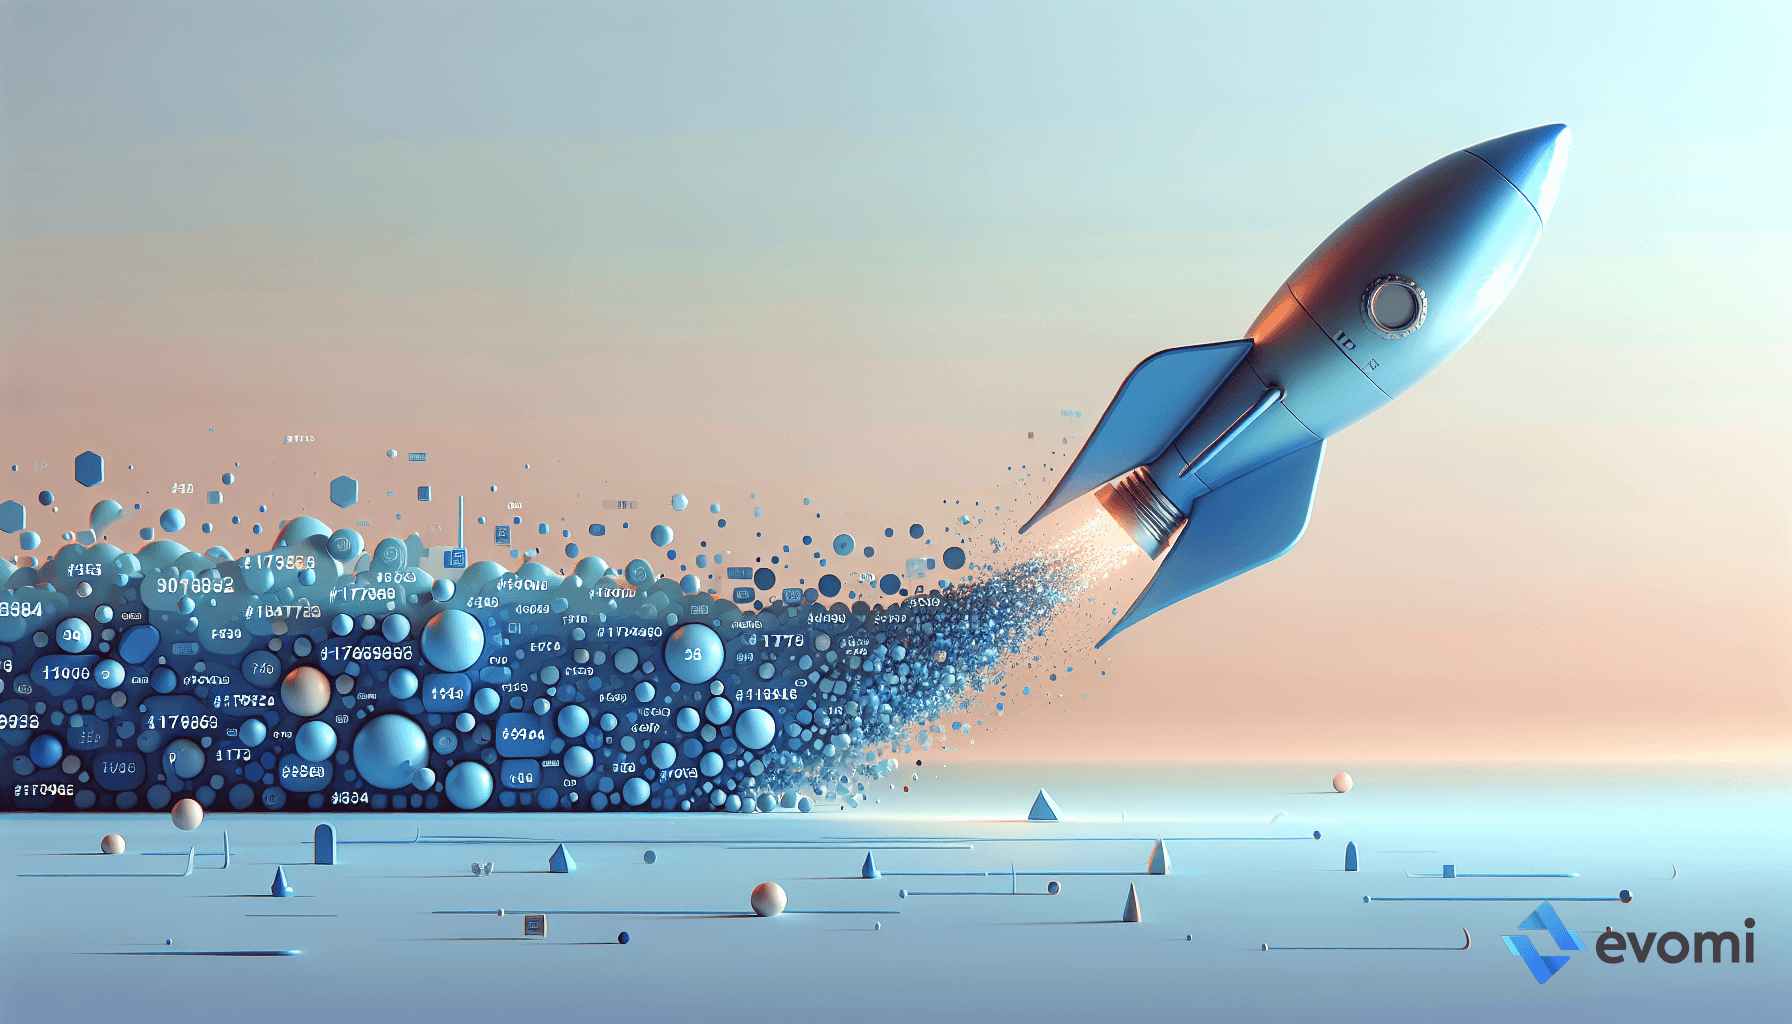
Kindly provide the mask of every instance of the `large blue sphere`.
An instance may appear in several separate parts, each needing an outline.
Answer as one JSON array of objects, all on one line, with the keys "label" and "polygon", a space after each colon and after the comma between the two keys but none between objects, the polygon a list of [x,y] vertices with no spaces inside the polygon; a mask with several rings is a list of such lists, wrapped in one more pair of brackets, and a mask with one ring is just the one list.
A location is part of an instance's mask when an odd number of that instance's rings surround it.
[{"label": "large blue sphere", "polygon": [[771,744],[776,737],[776,722],[771,714],[761,708],[750,708],[740,714],[735,723],[735,737],[739,743],[749,749],[756,750],[762,749]]},{"label": "large blue sphere", "polygon": [[666,641],[664,657],[666,667],[682,682],[693,685],[704,683],[714,677],[723,665],[723,644],[715,629],[700,623],[686,623],[674,631]]},{"label": "large blue sphere", "polygon": [[357,733],[353,747],[353,756],[356,769],[369,784],[382,789],[401,789],[408,785],[418,769],[428,765],[428,744],[424,731],[416,722],[401,714],[386,714],[369,719]]},{"label": "large blue sphere", "polygon": [[558,712],[557,724],[561,733],[570,739],[582,736],[590,727],[589,713],[583,708],[577,705],[567,705]]},{"label": "large blue sphere", "polygon": [[335,753],[338,741],[337,735],[334,729],[329,723],[319,720],[313,720],[300,727],[295,738],[295,750],[305,759],[312,762],[322,762]]},{"label": "large blue sphere", "polygon": [[59,762],[63,753],[63,745],[58,737],[48,734],[43,734],[34,738],[29,748],[29,756],[32,763],[40,768],[50,768]]},{"label": "large blue sphere", "polygon": [[622,793],[624,801],[631,806],[640,806],[648,801],[651,795],[651,786],[643,779],[637,776],[628,780],[623,786]]},{"label": "large blue sphere", "polygon": [[593,753],[587,748],[580,746],[574,746],[566,749],[562,757],[563,767],[568,775],[581,778],[589,773],[594,766],[595,760]]},{"label": "large blue sphere", "polygon": [[478,620],[468,613],[457,609],[449,609],[438,613],[425,625],[422,635],[422,647],[425,657],[442,672],[452,673],[465,671],[477,662],[483,650],[484,636]]},{"label": "large blue sphere", "polygon": [[733,708],[731,703],[726,697],[715,696],[705,706],[705,716],[709,722],[717,726],[725,725],[733,715]]},{"label": "large blue sphere", "polygon": [[483,806],[491,797],[493,790],[493,779],[488,769],[482,764],[472,761],[463,761],[450,770],[444,784],[445,795],[458,809],[471,810]]},{"label": "large blue sphere", "polygon": [[59,648],[68,653],[80,653],[86,650],[92,639],[92,631],[85,621],[76,617],[71,617],[60,623],[56,629],[56,641]]}]

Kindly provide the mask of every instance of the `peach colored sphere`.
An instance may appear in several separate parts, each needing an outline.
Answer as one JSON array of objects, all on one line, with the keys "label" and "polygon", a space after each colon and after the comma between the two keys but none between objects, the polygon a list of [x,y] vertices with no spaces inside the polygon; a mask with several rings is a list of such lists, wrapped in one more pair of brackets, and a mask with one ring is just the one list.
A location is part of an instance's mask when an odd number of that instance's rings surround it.
[{"label": "peach colored sphere", "polygon": [[108,855],[122,854],[126,848],[126,843],[122,836],[115,834],[107,834],[101,840],[101,853]]},{"label": "peach colored sphere", "polygon": [[763,917],[777,916],[783,912],[787,905],[787,897],[785,891],[778,884],[771,882],[764,882],[755,887],[751,895],[751,905],[756,915]]},{"label": "peach colored sphere", "polygon": [[1347,772],[1339,772],[1331,782],[1335,790],[1340,793],[1346,793],[1351,789],[1354,783],[1352,778]]},{"label": "peach colored sphere", "polygon": [[197,828],[202,823],[204,815],[203,807],[195,800],[190,798],[184,798],[174,804],[171,813],[171,818],[175,826],[182,831],[191,831]]},{"label": "peach colored sphere", "polygon": [[312,717],[324,711],[330,703],[331,689],[329,678],[320,670],[311,666],[300,666],[288,673],[281,685],[281,697],[286,708],[294,714],[303,717]]}]

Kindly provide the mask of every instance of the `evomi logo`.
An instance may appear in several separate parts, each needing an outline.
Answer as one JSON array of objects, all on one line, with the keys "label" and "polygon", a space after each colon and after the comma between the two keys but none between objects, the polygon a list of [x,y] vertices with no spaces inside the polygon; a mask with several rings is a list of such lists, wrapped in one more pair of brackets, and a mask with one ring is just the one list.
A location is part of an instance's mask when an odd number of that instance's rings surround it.
[{"label": "evomi logo", "polygon": [[[1649,932],[1640,938],[1636,932],[1621,933],[1609,928],[1597,938],[1594,949],[1599,960],[1606,964],[1645,963],[1652,955],[1661,962],[1678,965],[1691,956],[1694,963],[1703,963],[1708,951],[1712,963],[1722,963],[1727,950],[1730,964],[1755,962],[1754,917],[1743,921],[1745,930],[1740,937],[1735,931],[1696,931],[1689,937],[1681,931]],[[1572,952],[1589,949],[1576,931],[1567,928],[1548,901],[1541,904],[1517,926],[1522,931],[1547,931],[1560,955],[1542,954],[1528,935],[1501,936],[1512,955],[1520,957],[1538,983],[1545,984],[1570,962]]]}]

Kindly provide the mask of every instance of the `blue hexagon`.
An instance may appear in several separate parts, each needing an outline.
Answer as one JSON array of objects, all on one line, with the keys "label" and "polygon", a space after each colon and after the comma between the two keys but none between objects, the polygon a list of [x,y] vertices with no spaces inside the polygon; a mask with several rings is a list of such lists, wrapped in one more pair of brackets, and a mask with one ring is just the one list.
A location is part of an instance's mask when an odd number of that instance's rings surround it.
[{"label": "blue hexagon", "polygon": [[20,502],[9,500],[0,504],[0,532],[14,533],[24,529],[26,524],[26,509]]},{"label": "blue hexagon", "polygon": [[358,501],[358,480],[345,475],[334,479],[330,484],[330,499],[335,505],[345,508],[355,505]]},{"label": "blue hexagon", "polygon": [[103,456],[89,450],[76,457],[74,475],[77,482],[86,487],[93,487],[104,481],[105,472]]}]

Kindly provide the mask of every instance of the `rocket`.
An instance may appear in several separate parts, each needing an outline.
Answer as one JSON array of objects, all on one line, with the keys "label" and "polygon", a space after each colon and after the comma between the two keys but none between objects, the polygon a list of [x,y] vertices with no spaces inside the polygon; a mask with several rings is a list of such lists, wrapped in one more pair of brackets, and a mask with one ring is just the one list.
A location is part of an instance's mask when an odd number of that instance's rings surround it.
[{"label": "rocket", "polygon": [[1298,542],[1309,519],[1326,439],[1379,409],[1427,376],[1465,343],[1508,295],[1541,235],[1557,196],[1572,138],[1567,125],[1555,124],[1505,135],[1445,156],[1390,187],[1331,233],[1279,288],[1241,340],[1166,349],[1147,357],[1132,370],[1056,488],[1020,532],[1093,489],[1103,509],[1151,559],[1163,562],[1127,612],[1096,646],[1162,609],[1280,557]]}]

